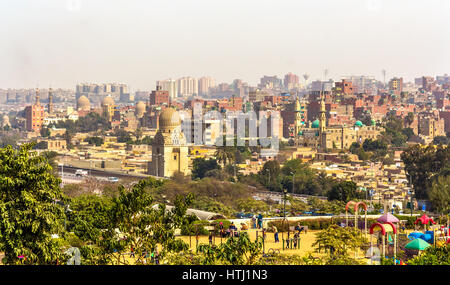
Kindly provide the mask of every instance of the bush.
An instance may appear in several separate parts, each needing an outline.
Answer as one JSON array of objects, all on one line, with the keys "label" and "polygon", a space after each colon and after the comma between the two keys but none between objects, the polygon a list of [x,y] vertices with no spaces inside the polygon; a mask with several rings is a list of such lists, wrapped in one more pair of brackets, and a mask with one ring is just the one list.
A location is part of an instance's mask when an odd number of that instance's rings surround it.
[{"label": "bush", "polygon": [[400,220],[405,220],[407,221],[405,225],[406,228],[409,229],[414,229],[415,226],[414,223],[417,219],[419,217],[413,216],[400,215],[394,214],[394,216]]},{"label": "bush", "polygon": [[207,221],[203,220],[195,220],[190,227],[182,227],[181,231],[181,235],[186,235],[184,236],[191,235],[196,235],[198,232],[198,235],[209,235],[209,230],[206,229],[205,226],[209,226],[211,224]]},{"label": "bush", "polygon": [[223,227],[224,229],[228,229],[231,224],[232,223],[228,220],[220,219],[213,221],[214,224],[217,224],[217,226],[216,226],[214,231],[214,235],[219,235],[220,229],[219,225],[221,221],[223,223]]}]

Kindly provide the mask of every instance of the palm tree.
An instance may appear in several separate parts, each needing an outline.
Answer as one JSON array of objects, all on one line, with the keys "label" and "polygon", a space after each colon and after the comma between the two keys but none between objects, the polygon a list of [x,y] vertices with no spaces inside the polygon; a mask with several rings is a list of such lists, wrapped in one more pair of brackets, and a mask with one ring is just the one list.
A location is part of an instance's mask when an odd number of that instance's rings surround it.
[{"label": "palm tree", "polygon": [[224,168],[227,163],[230,164],[234,159],[234,153],[231,147],[223,146],[219,146],[221,147],[217,147],[217,149],[215,153],[215,156],[218,162],[221,163]]}]

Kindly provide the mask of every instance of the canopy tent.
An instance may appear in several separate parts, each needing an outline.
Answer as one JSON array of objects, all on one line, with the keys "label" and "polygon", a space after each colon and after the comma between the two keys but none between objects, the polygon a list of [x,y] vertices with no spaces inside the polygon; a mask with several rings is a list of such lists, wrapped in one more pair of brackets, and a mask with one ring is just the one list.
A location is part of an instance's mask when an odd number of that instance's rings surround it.
[{"label": "canopy tent", "polygon": [[399,221],[400,220],[396,218],[396,217],[389,213],[385,213],[385,214],[381,216],[381,217],[377,219],[378,222],[385,223],[389,222],[390,223],[398,223]]},{"label": "canopy tent", "polygon": [[429,247],[432,246],[421,238],[417,238],[407,244],[407,245],[404,247],[408,249],[419,250],[424,250]]}]

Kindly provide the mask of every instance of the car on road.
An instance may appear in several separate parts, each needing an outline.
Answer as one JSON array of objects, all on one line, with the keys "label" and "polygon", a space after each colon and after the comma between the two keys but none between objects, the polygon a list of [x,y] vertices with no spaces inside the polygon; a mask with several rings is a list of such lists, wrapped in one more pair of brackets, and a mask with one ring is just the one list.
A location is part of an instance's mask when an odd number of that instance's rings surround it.
[{"label": "car on road", "polygon": [[80,169],[77,169],[75,173],[76,178],[77,177],[81,177],[86,176],[88,175],[88,171]]},{"label": "car on road", "polygon": [[108,177],[108,181],[111,182],[117,182],[120,180],[116,177]]}]

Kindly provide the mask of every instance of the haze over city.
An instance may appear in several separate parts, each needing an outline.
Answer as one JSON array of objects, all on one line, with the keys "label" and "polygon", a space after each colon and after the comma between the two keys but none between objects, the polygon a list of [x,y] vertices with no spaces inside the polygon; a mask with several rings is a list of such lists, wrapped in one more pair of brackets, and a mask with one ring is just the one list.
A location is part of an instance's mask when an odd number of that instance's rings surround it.
[{"label": "haze over city", "polygon": [[309,73],[312,80],[323,79],[323,69],[328,69],[328,78],[338,80],[345,75],[370,75],[382,80],[381,70],[386,69],[388,78],[401,75],[405,81],[412,81],[416,76],[444,74],[450,65],[450,22],[448,18],[450,3],[442,0],[424,1],[399,0],[389,1],[376,0],[318,1],[269,0],[227,1],[182,0],[150,1],[73,0],[69,1],[43,0],[33,1],[20,0],[0,2],[0,34],[2,41],[0,48],[0,88],[29,88],[53,86],[63,88],[74,88],[78,82],[126,82],[133,90],[154,88],[157,80],[187,76],[212,76],[219,82],[230,82],[238,77],[254,86],[263,75],[281,75],[291,72],[298,74]]}]

